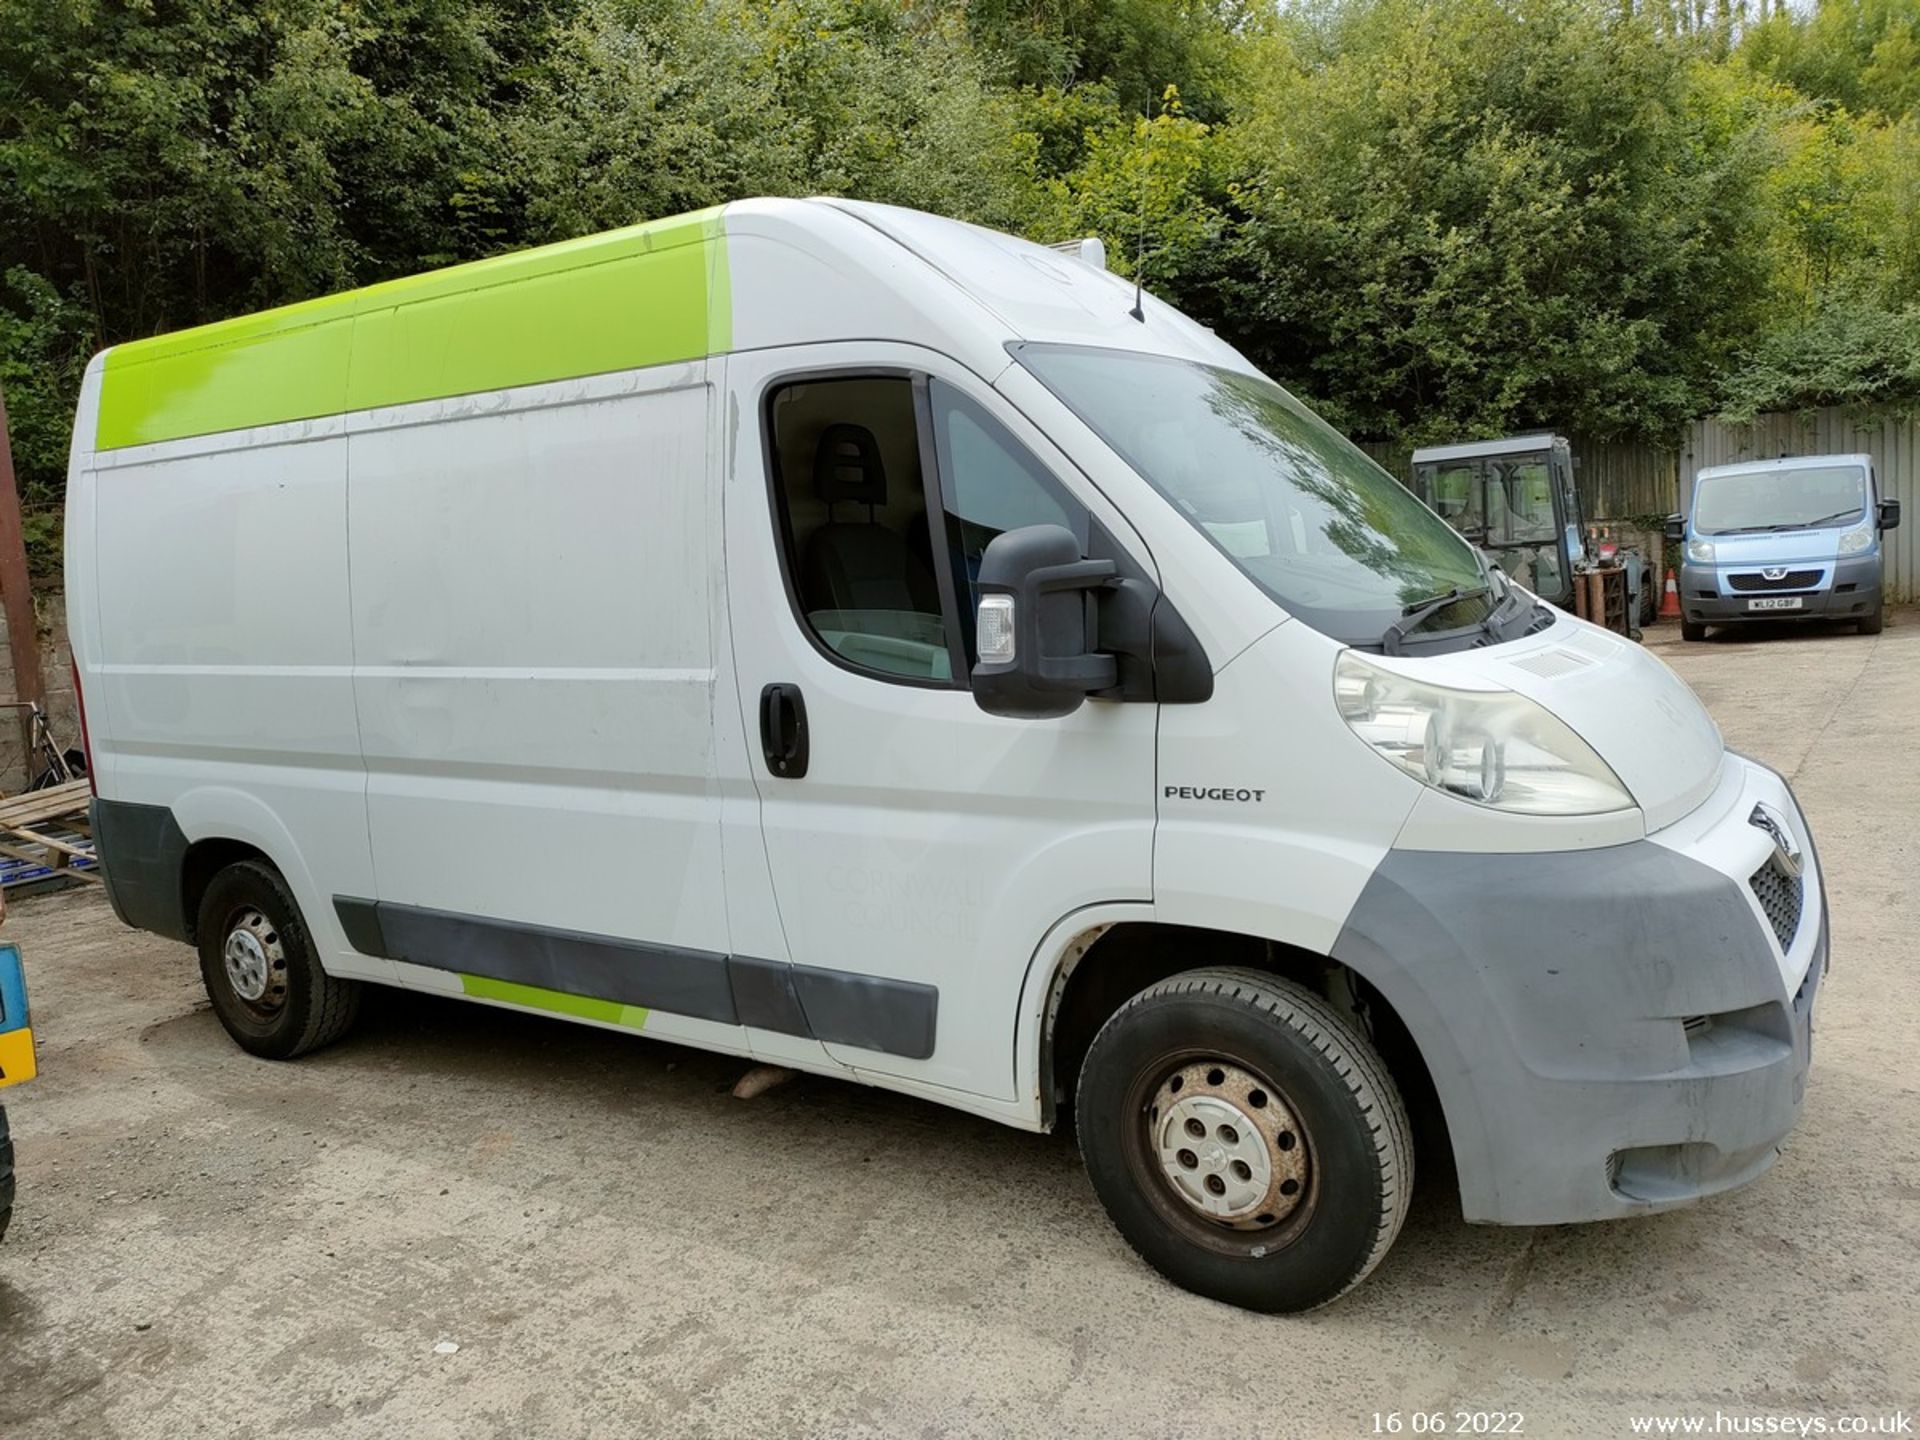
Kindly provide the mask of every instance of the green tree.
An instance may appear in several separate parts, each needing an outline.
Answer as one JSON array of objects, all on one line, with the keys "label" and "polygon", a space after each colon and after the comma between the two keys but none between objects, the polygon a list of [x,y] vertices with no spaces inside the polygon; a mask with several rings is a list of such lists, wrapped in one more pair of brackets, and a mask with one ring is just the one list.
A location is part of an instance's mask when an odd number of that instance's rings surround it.
[{"label": "green tree", "polygon": [[1811,8],[1681,0],[1297,0],[1279,9],[1255,0],[179,0],[0,0],[0,363],[33,533],[52,543],[74,399],[87,356],[102,345],[511,248],[755,194],[840,194],[916,206],[1051,240],[1098,233],[1117,267],[1188,310],[1357,433],[1397,443],[1549,424],[1605,435],[1659,435],[1706,409],[1920,401],[1912,351],[1920,290],[1920,0],[1818,0]]},{"label": "green tree", "polygon": [[1920,0],[1819,0],[1809,9],[1781,5],[1743,35],[1738,50],[1740,61],[1809,97],[1834,101],[1856,114],[1874,111],[1891,118],[1913,113],[1920,102]]},{"label": "green tree", "polygon": [[1041,239],[1060,240],[1096,235],[1107,242],[1110,266],[1196,314],[1213,315],[1220,309],[1218,290],[1232,255],[1234,189],[1229,171],[1231,161],[1218,130],[1186,115],[1177,88],[1168,87],[1152,119],[1118,116],[1087,132],[1084,155],[1077,167],[1046,183],[1047,202],[1031,227]]},{"label": "green tree", "polygon": [[1378,1],[1317,12],[1268,44],[1262,80],[1233,129],[1245,166],[1244,280],[1232,306],[1242,343],[1271,371],[1316,398],[1350,430],[1388,438],[1428,438],[1553,424],[1598,434],[1659,433],[1685,420],[1703,400],[1717,361],[1761,321],[1767,262],[1751,238],[1759,230],[1766,152],[1754,134],[1766,107],[1750,95],[1698,84],[1703,62],[1618,8],[1561,0]]},{"label": "green tree", "polygon": [[967,0],[968,24],[984,48],[999,58],[1015,84],[1040,89],[1100,85],[1120,112],[1133,117],[1151,115],[1168,86],[1179,90],[1195,117],[1212,121],[1227,116],[1240,83],[1245,38],[1266,23],[1267,8],[1250,0]]},{"label": "green tree", "polygon": [[752,195],[847,194],[911,205],[1003,226],[1020,224],[1031,206],[1032,142],[1019,126],[1014,98],[989,86],[957,15],[842,0],[717,1],[667,6],[642,0],[587,0],[552,45],[504,122],[531,239],[565,236]]}]

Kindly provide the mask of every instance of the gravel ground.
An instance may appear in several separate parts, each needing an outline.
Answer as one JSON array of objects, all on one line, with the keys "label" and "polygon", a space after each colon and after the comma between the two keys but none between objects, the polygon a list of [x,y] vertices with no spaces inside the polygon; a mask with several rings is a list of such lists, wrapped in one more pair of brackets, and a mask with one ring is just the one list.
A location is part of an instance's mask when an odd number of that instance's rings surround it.
[{"label": "gravel ground", "polygon": [[188,949],[121,928],[93,890],[20,901],[8,926],[25,951],[42,1046],[39,1082],[7,1093],[21,1164],[20,1210],[0,1256],[0,1436],[162,1436],[328,1431],[340,1435],[1363,1435],[1415,1411],[1518,1411],[1525,1435],[1629,1435],[1636,1414],[1878,1419],[1920,1401],[1920,1114],[1913,1047],[1920,969],[1920,611],[1905,611],[1877,639],[1779,629],[1681,646],[1671,625],[1649,636],[1712,706],[1730,742],[1793,777],[1830,873],[1835,945],[1804,1120],[1774,1171],[1743,1192],[1657,1219],[1564,1229],[1472,1229],[1439,1178],[1428,1178],[1396,1250],[1355,1296],[1307,1318],[1257,1318],[1175,1291],[1139,1265],[1105,1222],[1070,1146],[844,1083],[804,1078],[747,1103],[728,1096],[742,1064],[666,1045],[400,993],[374,993],[361,1027],[341,1045],[292,1066],[250,1060],[229,1043],[206,1007]]}]

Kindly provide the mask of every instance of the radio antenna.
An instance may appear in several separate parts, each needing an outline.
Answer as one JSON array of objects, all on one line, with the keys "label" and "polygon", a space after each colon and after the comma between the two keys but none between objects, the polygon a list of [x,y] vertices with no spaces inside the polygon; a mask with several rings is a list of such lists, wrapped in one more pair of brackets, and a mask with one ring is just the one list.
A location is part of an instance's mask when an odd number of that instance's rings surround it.
[{"label": "radio antenna", "polygon": [[1145,125],[1145,145],[1143,149],[1138,221],[1136,229],[1135,288],[1134,304],[1129,314],[1136,322],[1145,323],[1143,304],[1143,273],[1145,256],[1152,138],[1152,103],[1150,98],[1144,111]]}]

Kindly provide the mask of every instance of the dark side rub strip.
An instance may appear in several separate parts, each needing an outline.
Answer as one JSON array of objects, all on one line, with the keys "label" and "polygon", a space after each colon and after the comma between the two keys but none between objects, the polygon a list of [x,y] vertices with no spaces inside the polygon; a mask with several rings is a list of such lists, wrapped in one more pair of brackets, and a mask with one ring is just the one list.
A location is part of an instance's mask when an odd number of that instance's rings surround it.
[{"label": "dark side rub strip", "polygon": [[932,986],[841,971],[636,941],[382,901],[336,896],[333,904],[350,944],[362,954],[667,1013],[809,1037],[827,1043],[920,1059],[933,1055],[939,991]]}]

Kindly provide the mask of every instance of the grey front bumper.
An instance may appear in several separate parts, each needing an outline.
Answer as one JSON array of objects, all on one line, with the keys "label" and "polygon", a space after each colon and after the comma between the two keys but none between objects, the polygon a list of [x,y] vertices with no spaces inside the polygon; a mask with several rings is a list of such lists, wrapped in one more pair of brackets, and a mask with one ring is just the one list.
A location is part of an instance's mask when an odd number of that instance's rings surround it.
[{"label": "grey front bumper", "polygon": [[1831,583],[1821,590],[1782,592],[1801,599],[1799,608],[1787,610],[1751,610],[1750,600],[1767,598],[1767,592],[1720,594],[1720,573],[1716,567],[1682,564],[1678,583],[1683,617],[1691,623],[1723,624],[1747,621],[1775,621],[1799,619],[1852,619],[1870,614],[1880,603],[1882,583],[1882,559],[1876,554],[1823,563],[1822,570],[1830,563],[1833,571]]},{"label": "grey front bumper", "polygon": [[1650,840],[1601,849],[1527,854],[1392,852],[1370,881],[1334,948],[1334,956],[1372,982],[1413,1033],[1441,1099],[1456,1160],[1465,1218],[1480,1223],[1552,1224],[1622,1217],[1667,1208],[1742,1185],[1768,1167],[1797,1118],[1805,1093],[1814,994],[1827,963],[1827,915],[1815,872],[1809,872],[1797,938],[1817,925],[1805,973],[1790,981],[1755,905],[1729,874]]}]

